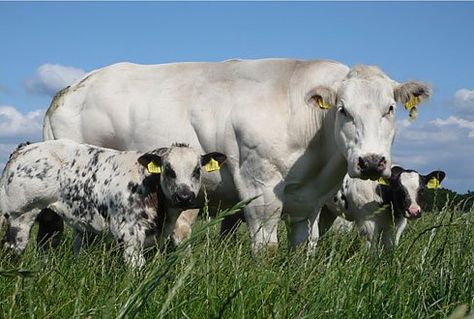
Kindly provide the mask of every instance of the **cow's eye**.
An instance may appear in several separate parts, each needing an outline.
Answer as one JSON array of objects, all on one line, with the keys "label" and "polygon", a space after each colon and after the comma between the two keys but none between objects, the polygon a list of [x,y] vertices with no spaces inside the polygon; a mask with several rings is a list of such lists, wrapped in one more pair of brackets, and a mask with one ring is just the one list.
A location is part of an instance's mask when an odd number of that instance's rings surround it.
[{"label": "cow's eye", "polygon": [[346,117],[348,116],[347,111],[346,111],[344,106],[342,105],[338,107],[338,112],[342,115]]},{"label": "cow's eye", "polygon": [[166,177],[171,178],[176,178],[176,174],[174,170],[168,165],[167,165],[165,169],[165,173]]},{"label": "cow's eye", "polygon": [[200,168],[198,167],[194,170],[193,175],[193,177],[197,179],[198,178],[200,177]]},{"label": "cow's eye", "polygon": [[391,115],[394,113],[394,106],[392,105],[390,105],[386,114],[386,116]]}]

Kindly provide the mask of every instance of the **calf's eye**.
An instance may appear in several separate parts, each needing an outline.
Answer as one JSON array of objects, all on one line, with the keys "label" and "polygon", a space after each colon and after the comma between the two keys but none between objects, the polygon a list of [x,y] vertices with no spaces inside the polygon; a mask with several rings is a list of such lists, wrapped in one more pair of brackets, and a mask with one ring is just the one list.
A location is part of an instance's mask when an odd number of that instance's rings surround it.
[{"label": "calf's eye", "polygon": [[386,115],[390,115],[394,113],[394,107],[392,104],[388,109],[388,110],[386,114]]},{"label": "calf's eye", "polygon": [[171,178],[176,178],[176,174],[174,170],[171,167],[167,166],[165,170],[165,173],[166,177]]},{"label": "calf's eye", "polygon": [[199,167],[195,169],[193,173],[193,177],[195,178],[199,178],[200,176],[200,169]]}]

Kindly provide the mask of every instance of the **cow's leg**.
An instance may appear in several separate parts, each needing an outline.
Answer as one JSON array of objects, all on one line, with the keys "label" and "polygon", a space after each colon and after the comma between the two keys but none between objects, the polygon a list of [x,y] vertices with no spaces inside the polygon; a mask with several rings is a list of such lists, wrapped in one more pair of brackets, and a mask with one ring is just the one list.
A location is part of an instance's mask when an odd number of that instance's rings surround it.
[{"label": "cow's leg", "polygon": [[52,210],[48,208],[42,210],[37,219],[39,226],[36,240],[39,248],[45,250],[50,247],[56,248],[60,243],[61,237],[64,227],[63,219],[57,214]]},{"label": "cow's leg", "polygon": [[74,228],[73,229],[73,250],[74,254],[78,254],[83,247],[87,247],[91,245],[97,237],[96,233],[87,232]]},{"label": "cow's leg", "polygon": [[308,219],[304,219],[295,221],[288,218],[286,221],[287,232],[288,236],[288,241],[290,249],[293,249],[299,245],[307,240],[310,232],[310,222]]},{"label": "cow's leg", "polygon": [[178,217],[173,231],[172,238],[173,244],[176,246],[180,245],[184,241],[190,238],[192,233],[192,228],[197,218],[200,209],[189,209],[191,210],[186,210],[182,212]]},{"label": "cow's leg", "polygon": [[142,268],[145,264],[144,250],[145,238],[146,240],[145,232],[135,226],[136,227],[126,227],[122,229],[122,234],[123,242],[125,246],[124,253],[124,258],[125,262],[129,267],[134,268]]},{"label": "cow's leg", "polygon": [[358,229],[360,236],[361,236],[366,239],[366,246],[369,250],[374,247],[376,246],[377,241],[379,237],[379,232],[378,225],[372,220],[364,220],[366,221],[357,222]]},{"label": "cow's leg", "polygon": [[407,221],[406,218],[401,218],[401,220],[397,223],[396,227],[395,240],[395,245],[398,245],[399,243],[400,238],[403,232],[407,225]]},{"label": "cow's leg", "polygon": [[266,189],[261,193],[263,195],[255,199],[244,208],[245,217],[250,233],[252,244],[252,253],[257,254],[264,246],[272,250],[276,249],[278,245],[278,225],[281,218],[282,204],[281,200],[275,196],[272,190]]},{"label": "cow's leg", "polygon": [[16,254],[21,254],[28,244],[31,227],[32,227],[37,217],[41,210],[36,208],[24,213],[13,213],[9,214],[8,225],[3,242],[4,248],[12,250]]},{"label": "cow's leg", "polygon": [[321,212],[319,218],[319,222],[318,226],[319,228],[319,236],[322,236],[330,229],[337,217],[337,215],[336,215],[329,210],[325,204],[321,209]]},{"label": "cow's leg", "polygon": [[245,219],[244,213],[243,211],[239,211],[239,212],[233,214],[225,217],[222,222],[221,225],[220,230],[220,234],[221,238],[235,237],[236,232],[241,223],[246,220]]}]

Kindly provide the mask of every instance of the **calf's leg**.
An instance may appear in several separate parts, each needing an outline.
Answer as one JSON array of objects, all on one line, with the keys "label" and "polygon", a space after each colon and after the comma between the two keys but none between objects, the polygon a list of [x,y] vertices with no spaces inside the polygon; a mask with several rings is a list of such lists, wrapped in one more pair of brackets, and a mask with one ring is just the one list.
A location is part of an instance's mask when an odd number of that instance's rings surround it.
[{"label": "calf's leg", "polygon": [[30,232],[31,228],[41,210],[36,208],[24,213],[18,213],[14,212],[8,214],[8,227],[4,236],[3,245],[6,250],[11,250],[18,255],[22,253],[28,244]]},{"label": "calf's leg", "polygon": [[36,239],[38,247],[43,250],[46,250],[50,247],[54,248],[59,245],[64,227],[63,219],[57,214],[52,210],[48,208],[42,210],[38,216],[37,220],[39,225],[37,237]]}]

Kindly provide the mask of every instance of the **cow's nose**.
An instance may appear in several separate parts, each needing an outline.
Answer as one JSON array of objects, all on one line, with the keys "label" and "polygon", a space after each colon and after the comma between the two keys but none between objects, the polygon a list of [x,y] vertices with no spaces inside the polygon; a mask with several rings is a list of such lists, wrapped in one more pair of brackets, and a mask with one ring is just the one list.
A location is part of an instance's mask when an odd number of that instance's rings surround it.
[{"label": "cow's nose", "polygon": [[194,194],[192,192],[188,191],[178,191],[174,196],[174,201],[181,206],[185,206],[191,204],[195,198]]},{"label": "cow's nose", "polygon": [[416,205],[413,205],[409,207],[408,212],[411,218],[417,218],[421,217],[421,209],[420,207]]},{"label": "cow's nose", "polygon": [[358,161],[358,165],[360,169],[361,175],[362,178],[374,180],[380,177],[386,168],[387,162],[385,157],[378,155],[374,154],[370,154],[363,157],[359,157]]}]

